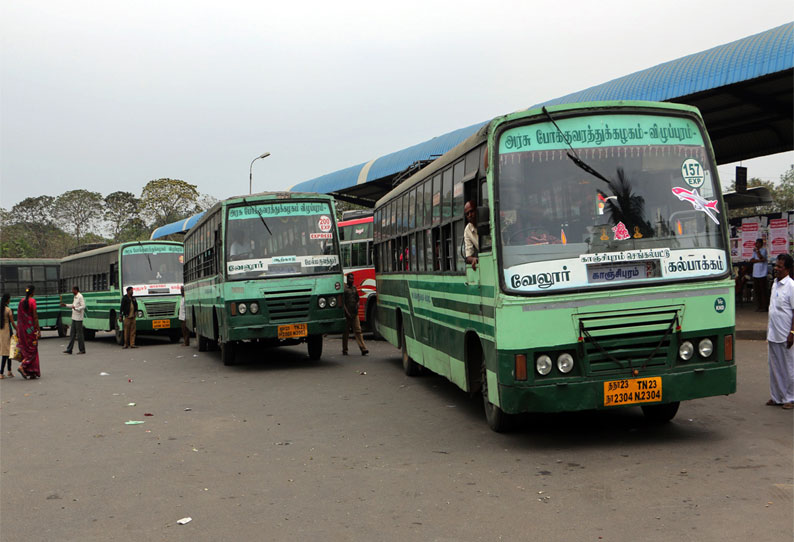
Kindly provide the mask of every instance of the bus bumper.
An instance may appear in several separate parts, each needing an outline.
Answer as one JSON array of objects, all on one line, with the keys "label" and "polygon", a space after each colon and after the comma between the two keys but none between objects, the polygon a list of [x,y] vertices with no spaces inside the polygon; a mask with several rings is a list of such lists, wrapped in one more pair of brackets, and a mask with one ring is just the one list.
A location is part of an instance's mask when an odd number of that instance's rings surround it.
[{"label": "bus bumper", "polygon": [[604,406],[604,382],[625,378],[614,376],[597,381],[582,382],[584,381],[557,382],[547,385],[538,385],[526,387],[499,385],[500,408],[509,415],[525,412],[556,412],[618,408],[622,406],[635,406],[659,404],[736,393],[736,364],[723,364],[719,367],[707,368],[660,374],[641,374],[639,378],[662,377],[662,402],[631,403],[617,406]]},{"label": "bus bumper", "polygon": [[177,318],[163,318],[161,319],[150,320],[136,319],[136,333],[143,332],[147,334],[160,332],[168,334],[170,332],[177,331],[181,333],[181,321]]},{"label": "bus bumper", "polygon": [[[275,324],[261,324],[259,325],[249,325],[229,327],[228,334],[229,340],[233,341],[252,340],[279,340],[279,325]],[[345,319],[334,318],[336,319],[316,320],[307,323],[307,332],[306,336],[341,333],[344,331],[345,323]],[[293,338],[301,339],[304,337],[294,337]]]}]

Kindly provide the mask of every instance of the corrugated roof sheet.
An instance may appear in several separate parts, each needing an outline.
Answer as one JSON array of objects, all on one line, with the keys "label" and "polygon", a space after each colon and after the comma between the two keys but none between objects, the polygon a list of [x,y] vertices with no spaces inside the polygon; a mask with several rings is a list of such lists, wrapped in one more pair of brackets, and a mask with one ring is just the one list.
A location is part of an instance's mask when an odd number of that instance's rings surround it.
[{"label": "corrugated roof sheet", "polygon": [[153,240],[161,238],[170,235],[178,233],[184,233],[186,232],[199,221],[199,219],[203,216],[204,212],[201,212],[186,219],[165,225],[154,230],[149,238]]},{"label": "corrugated roof sheet", "polygon": [[[566,103],[611,100],[672,101],[677,98],[794,68],[794,21],[775,28],[723,45],[668,62],[580,91],[536,105],[529,108]],[[411,147],[375,159],[366,175],[366,182],[399,173],[414,163],[449,151],[476,131],[484,122],[445,134]],[[340,191],[358,184],[360,174],[369,162],[324,175],[295,185],[291,190],[327,193]]]}]

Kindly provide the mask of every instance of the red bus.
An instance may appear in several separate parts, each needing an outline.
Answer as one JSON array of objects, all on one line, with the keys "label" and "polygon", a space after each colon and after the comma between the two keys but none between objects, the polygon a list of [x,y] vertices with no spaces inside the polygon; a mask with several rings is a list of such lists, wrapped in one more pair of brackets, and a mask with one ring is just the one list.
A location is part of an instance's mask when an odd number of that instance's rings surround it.
[{"label": "red bus", "polygon": [[368,328],[375,336],[379,337],[377,329],[377,297],[374,264],[372,258],[373,226],[373,211],[356,210],[344,212],[338,224],[343,273],[352,273],[354,277],[354,284],[360,293],[359,316],[363,328]]}]

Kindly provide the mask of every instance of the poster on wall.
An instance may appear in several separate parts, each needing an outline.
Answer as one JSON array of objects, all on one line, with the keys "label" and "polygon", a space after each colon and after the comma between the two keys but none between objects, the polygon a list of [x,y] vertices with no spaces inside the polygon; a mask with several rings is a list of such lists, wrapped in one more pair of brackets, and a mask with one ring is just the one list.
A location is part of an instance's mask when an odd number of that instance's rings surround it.
[{"label": "poster on wall", "polygon": [[741,259],[746,261],[752,259],[755,242],[760,236],[759,226],[758,222],[743,221],[742,225],[741,240]]},{"label": "poster on wall", "polygon": [[770,256],[775,257],[780,254],[784,254],[788,252],[789,239],[788,236],[788,220],[784,218],[779,219],[771,219],[769,223],[768,248]]}]

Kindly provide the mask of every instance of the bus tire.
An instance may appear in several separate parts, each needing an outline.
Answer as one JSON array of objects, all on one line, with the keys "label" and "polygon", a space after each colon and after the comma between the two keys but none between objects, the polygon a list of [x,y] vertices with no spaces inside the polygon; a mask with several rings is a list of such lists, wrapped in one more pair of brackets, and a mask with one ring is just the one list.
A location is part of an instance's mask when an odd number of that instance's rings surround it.
[{"label": "bus tire", "polygon": [[676,415],[680,405],[679,401],[669,403],[650,405],[641,405],[642,410],[645,417],[650,423],[666,423],[672,420]]},{"label": "bus tire", "polygon": [[172,344],[174,344],[178,342],[181,338],[181,334],[178,332],[173,331],[169,333],[169,339]]},{"label": "bus tire", "polygon": [[404,373],[408,376],[412,377],[420,375],[421,367],[413,360],[410,357],[407,350],[407,344],[403,326],[400,324],[400,342],[402,354],[402,362]]},{"label": "bus tire", "polygon": [[124,334],[119,322],[116,320],[114,314],[110,315],[114,318],[113,328],[116,343],[120,346],[124,344]]},{"label": "bus tire", "polygon": [[66,337],[67,333],[67,326],[65,326],[62,322],[61,316],[59,315],[57,320],[56,327],[58,337]]},{"label": "bus tire", "polygon": [[200,352],[204,352],[208,351],[208,342],[207,338],[197,333],[198,351]]},{"label": "bus tire", "polygon": [[308,354],[310,360],[315,361],[320,360],[322,354],[323,344],[323,335],[312,335],[307,338]]},{"label": "bus tire", "polygon": [[221,355],[221,360],[225,366],[231,366],[235,364],[236,358],[236,352],[235,343],[231,341],[225,342],[219,342],[219,344]]},{"label": "bus tire", "polygon": [[84,336],[85,340],[94,340],[96,335],[96,330],[90,329],[85,329],[84,332]]},{"label": "bus tire", "polygon": [[374,340],[382,340],[383,338],[379,331],[378,313],[376,301],[371,301],[369,305],[367,312],[367,323],[370,331],[371,331]]},{"label": "bus tire", "polygon": [[504,412],[500,407],[490,402],[488,394],[487,372],[484,359],[481,366],[481,386],[484,410],[488,425],[494,432],[501,433],[508,431],[511,426],[512,417]]}]

